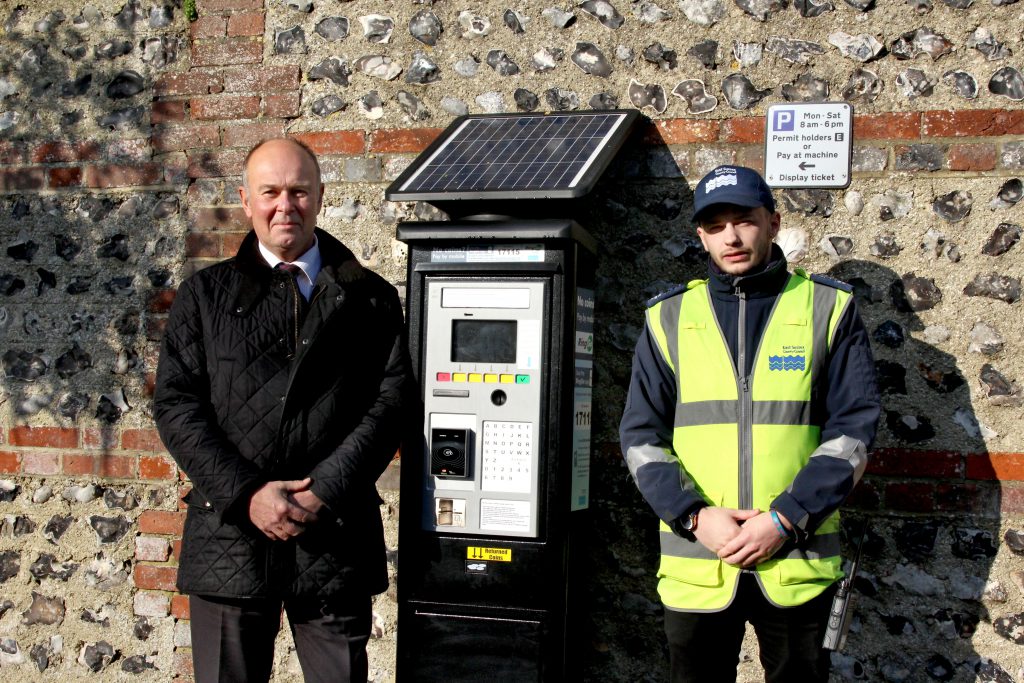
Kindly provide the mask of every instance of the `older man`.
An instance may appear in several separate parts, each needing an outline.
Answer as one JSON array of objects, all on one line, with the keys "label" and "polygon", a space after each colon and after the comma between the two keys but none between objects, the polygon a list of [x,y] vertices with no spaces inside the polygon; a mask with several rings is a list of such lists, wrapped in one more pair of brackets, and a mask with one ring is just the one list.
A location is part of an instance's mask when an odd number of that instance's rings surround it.
[{"label": "older man", "polygon": [[735,681],[738,655],[746,621],[755,628],[767,682],[826,682],[830,655],[821,647],[835,582],[840,576],[838,508],[863,474],[880,407],[868,337],[847,285],[798,270],[789,273],[784,255],[773,242],[782,222],[770,190],[758,173],[748,168],[722,165],[695,186],[693,222],[709,256],[707,279],[697,280],[653,300],[647,309],[645,330],[637,344],[628,399],[620,428],[623,453],[640,491],[661,520],[661,561],[658,573],[674,683]]},{"label": "older man", "polygon": [[375,482],[395,452],[412,390],[400,303],[394,287],[362,267],[342,243],[315,227],[324,192],[316,155],[295,140],[273,138],[258,145],[247,155],[239,193],[252,228],[234,257],[191,275],[179,288],[163,339],[154,404],[157,425],[165,446],[191,481],[178,577],[178,589],[190,595],[193,656],[196,681],[267,681],[283,606],[286,611],[306,681],[366,681],[366,645],[371,627],[371,597],[387,587],[385,548]]}]

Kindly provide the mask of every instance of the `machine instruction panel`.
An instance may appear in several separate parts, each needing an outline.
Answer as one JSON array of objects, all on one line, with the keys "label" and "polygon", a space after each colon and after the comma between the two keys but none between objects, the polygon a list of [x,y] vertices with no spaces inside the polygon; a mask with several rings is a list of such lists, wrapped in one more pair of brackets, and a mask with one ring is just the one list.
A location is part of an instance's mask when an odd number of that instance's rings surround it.
[{"label": "machine instruction panel", "polygon": [[529,537],[538,536],[538,468],[541,432],[542,362],[545,350],[543,325],[548,283],[543,279],[490,280],[440,276],[428,279],[425,333],[427,339],[423,377],[425,399],[426,473],[423,518],[424,530],[463,534],[501,532],[507,535]]}]

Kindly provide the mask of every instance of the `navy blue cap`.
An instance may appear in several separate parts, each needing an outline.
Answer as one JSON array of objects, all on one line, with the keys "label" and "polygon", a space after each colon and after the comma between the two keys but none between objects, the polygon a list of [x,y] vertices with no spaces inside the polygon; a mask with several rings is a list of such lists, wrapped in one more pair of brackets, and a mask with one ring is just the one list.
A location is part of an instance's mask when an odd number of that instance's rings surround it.
[{"label": "navy blue cap", "polygon": [[748,167],[723,165],[714,169],[701,179],[695,188],[693,201],[694,205],[691,221],[696,222],[699,214],[710,206],[717,204],[729,204],[752,208],[763,206],[771,213],[775,213],[775,202],[770,189],[759,173]]}]

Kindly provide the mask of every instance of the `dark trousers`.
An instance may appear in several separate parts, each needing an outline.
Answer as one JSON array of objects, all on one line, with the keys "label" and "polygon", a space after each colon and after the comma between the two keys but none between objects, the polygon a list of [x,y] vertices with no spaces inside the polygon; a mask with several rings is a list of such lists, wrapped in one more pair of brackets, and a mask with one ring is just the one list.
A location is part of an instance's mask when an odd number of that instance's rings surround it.
[{"label": "dark trousers", "polygon": [[[227,599],[191,595],[190,600],[191,630],[195,683],[256,683],[269,681],[273,662],[274,642],[281,623],[282,601],[272,599]],[[321,604],[306,600],[284,601],[283,608],[287,614],[301,668],[306,683],[366,683],[368,675],[366,649],[371,625],[371,600],[368,595]]]},{"label": "dark trousers", "polygon": [[776,607],[766,599],[755,577],[747,572],[740,577],[737,593],[731,605],[723,611],[708,613],[682,612],[665,609],[665,629],[669,646],[672,683],[730,683],[736,681],[738,657],[747,621],[753,625],[759,643],[760,657],[767,683],[827,683],[830,664],[830,652],[821,648],[836,585],[832,586],[821,595],[800,606],[785,608]]}]

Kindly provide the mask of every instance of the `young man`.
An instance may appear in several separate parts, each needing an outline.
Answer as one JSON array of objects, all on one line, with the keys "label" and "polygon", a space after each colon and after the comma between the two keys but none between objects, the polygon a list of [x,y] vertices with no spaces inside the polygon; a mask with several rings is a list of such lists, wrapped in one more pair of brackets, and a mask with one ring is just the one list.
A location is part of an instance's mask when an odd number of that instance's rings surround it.
[{"label": "young man", "polygon": [[828,681],[829,655],[821,646],[836,580],[841,577],[838,508],[862,476],[880,409],[868,336],[847,285],[800,271],[788,272],[784,254],[773,243],[781,222],[770,190],[758,173],[745,167],[720,166],[703,178],[695,188],[693,220],[709,257],[707,277],[653,299],[646,313],[646,324],[635,351],[629,395],[620,427],[623,454],[641,493],[661,520],[661,561],[658,573],[674,683],[734,681],[746,621],[755,627],[767,681]]},{"label": "young man", "polygon": [[315,226],[324,193],[317,161],[311,150],[290,139],[273,139],[255,146],[244,163],[241,203],[253,226],[233,258],[198,272],[181,284],[171,311],[158,368],[154,410],[162,442],[191,481],[178,577],[178,588],[189,595],[195,681],[268,681],[283,604],[306,681],[366,681],[372,597],[387,587],[386,559],[376,480],[396,452],[412,388],[399,299],[393,286],[362,268],[348,248]]}]

